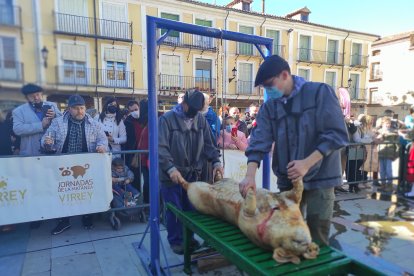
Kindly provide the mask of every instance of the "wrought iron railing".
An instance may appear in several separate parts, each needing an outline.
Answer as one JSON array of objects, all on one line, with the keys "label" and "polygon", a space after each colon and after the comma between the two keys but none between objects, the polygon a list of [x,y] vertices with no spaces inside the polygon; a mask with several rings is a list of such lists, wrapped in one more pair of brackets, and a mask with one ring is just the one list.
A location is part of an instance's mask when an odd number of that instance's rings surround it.
[{"label": "wrought iron railing", "polygon": [[297,61],[302,62],[316,63],[323,64],[335,65],[339,65],[343,64],[343,57],[342,53],[338,52],[326,51],[322,51],[305,48],[298,48],[298,54]]},{"label": "wrought iron railing", "polygon": [[21,9],[19,6],[5,5],[0,5],[0,25],[9,26],[13,26],[20,27],[21,25]]},{"label": "wrought iron railing", "polygon": [[100,86],[104,87],[127,88],[134,88],[134,72],[121,70],[113,70],[101,69],[89,68],[81,66],[56,66],[56,78],[58,84],[66,85],[87,86]]},{"label": "wrought iron railing", "polygon": [[24,80],[24,70],[23,63],[17,61],[11,60],[0,60],[0,80],[7,81],[12,81],[23,82]]},{"label": "wrought iron railing", "polygon": [[357,88],[349,87],[348,90],[350,95],[350,99],[353,101],[365,102],[366,100],[366,95],[367,89],[363,88]]},{"label": "wrought iron railing", "polygon": [[189,76],[168,75],[164,74],[159,74],[159,91],[168,91],[181,92],[191,88],[197,89],[202,92],[215,93],[216,79],[212,78],[195,77]]},{"label": "wrought iron railing", "polygon": [[378,80],[382,79],[383,75],[383,72],[379,69],[375,70],[371,70],[370,75],[370,80]]},{"label": "wrought iron railing", "polygon": [[[216,39],[214,38],[191,34],[175,32],[174,31],[169,33],[169,34],[162,43],[162,45],[174,47],[188,48],[202,50],[213,51],[217,51],[216,43]],[[159,31],[159,35],[166,33],[163,29],[160,34]]]},{"label": "wrought iron railing", "polygon": [[[105,39],[111,39],[123,41],[132,41],[132,23],[109,20],[105,19],[101,19],[61,13],[56,13],[55,33],[64,34],[76,35],[90,37],[95,37]],[[96,33],[95,30],[95,24],[96,26]]]},{"label": "wrought iron railing", "polygon": [[368,56],[361,55],[357,54],[352,54],[350,58],[350,66],[355,67],[368,67]]},{"label": "wrought iron railing", "polygon": [[254,87],[254,83],[253,81],[249,81],[237,80],[237,90],[236,94],[243,95],[257,95],[259,94],[258,90],[259,89]]}]

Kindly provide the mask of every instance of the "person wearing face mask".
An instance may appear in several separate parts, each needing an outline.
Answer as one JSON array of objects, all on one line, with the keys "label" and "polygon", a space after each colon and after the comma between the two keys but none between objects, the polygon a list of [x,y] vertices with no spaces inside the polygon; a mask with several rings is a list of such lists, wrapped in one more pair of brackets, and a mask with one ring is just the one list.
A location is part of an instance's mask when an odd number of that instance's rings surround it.
[{"label": "person wearing face mask", "polygon": [[205,99],[205,103],[204,107],[201,111],[202,115],[203,114],[207,121],[210,127],[213,138],[214,143],[216,143],[216,141],[220,134],[221,123],[219,118],[210,105],[211,101],[211,99],[209,95],[205,93],[203,93]]},{"label": "person wearing face mask", "polygon": [[[220,155],[219,151],[214,144],[209,126],[203,115],[199,111],[204,107],[204,97],[202,93],[196,90],[190,90],[185,93],[182,103],[175,106],[172,110],[167,112],[159,118],[159,176],[161,185],[161,193],[165,203],[171,203],[181,210],[192,210],[193,208],[188,199],[186,191],[178,184],[183,179],[189,182],[200,181],[206,181],[206,178],[201,177],[203,166],[209,160],[212,164],[214,176],[219,171],[223,176],[223,168],[219,159]],[[168,239],[170,246],[175,254],[184,254],[182,225],[171,211],[167,210],[166,215]],[[191,249],[196,250],[199,246],[198,242],[193,239]]]},{"label": "person wearing face mask", "polygon": [[[102,124],[109,143],[109,150],[112,152],[116,152],[121,151],[121,145],[127,141],[127,136],[126,129],[124,123],[122,119],[123,116],[119,108],[118,102],[117,102],[116,98],[112,97],[107,100],[105,104],[102,112],[100,115],[99,120]],[[119,157],[119,155],[114,155],[113,158]]]},{"label": "person wearing face mask", "polygon": [[13,110],[12,117],[13,115],[13,130],[15,134],[21,137],[20,151],[20,155],[24,155],[28,156],[39,155],[41,152],[40,140],[46,129],[50,126],[52,119],[62,115],[54,102],[43,101],[43,88],[34,84],[27,84],[22,87],[21,91],[25,96],[27,103],[21,105]]},{"label": "person wearing face mask", "polygon": [[220,136],[218,140],[218,144],[220,148],[238,150],[245,151],[248,145],[247,139],[244,134],[244,133],[238,130],[237,129],[236,125],[235,120],[233,117],[229,116],[225,119],[225,127],[226,128],[221,131]]},{"label": "person wearing face mask", "polygon": [[272,167],[273,171],[277,177],[277,185],[281,192],[292,189],[292,182],[303,180],[304,190],[301,203],[302,213],[306,219],[313,241],[328,244],[330,226],[333,210],[334,196],[334,187],[342,184],[340,149],[348,144],[348,136],[340,105],[333,89],[328,85],[323,83],[307,82],[302,78],[291,74],[289,64],[277,54],[266,58],[258,70],[255,81],[255,86],[262,86],[266,88],[269,98],[260,109],[256,119],[257,125],[251,133],[249,146],[246,151],[247,161],[247,170],[246,175],[239,185],[240,191],[244,198],[251,188],[255,193],[256,186],[255,177],[257,169],[264,156],[270,152],[273,144],[275,148],[273,152]]},{"label": "person wearing face mask", "polygon": [[245,134],[246,138],[247,138],[249,134],[248,132],[247,125],[244,121],[240,120],[240,112],[238,108],[236,107],[231,107],[229,110],[229,115],[233,117],[235,120],[237,129],[243,133]]},{"label": "person wearing face mask", "polygon": [[257,125],[256,121],[256,117],[258,113],[259,109],[259,104],[257,103],[251,103],[249,107],[249,120],[247,120],[245,121],[247,125],[247,129],[249,134],[250,135],[253,128]]}]

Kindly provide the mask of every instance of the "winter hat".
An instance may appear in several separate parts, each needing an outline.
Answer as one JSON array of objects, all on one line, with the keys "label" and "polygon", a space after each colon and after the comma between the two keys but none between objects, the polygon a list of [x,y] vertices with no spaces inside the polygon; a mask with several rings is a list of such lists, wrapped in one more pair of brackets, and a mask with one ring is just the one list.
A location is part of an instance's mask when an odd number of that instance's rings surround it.
[{"label": "winter hat", "polygon": [[185,93],[184,100],[188,105],[190,107],[195,110],[200,111],[204,106],[205,99],[203,93],[202,93],[197,90],[190,90]]},{"label": "winter hat", "polygon": [[267,57],[261,66],[260,66],[256,76],[255,83],[255,87],[261,85],[267,80],[278,75],[283,71],[286,70],[290,73],[290,68],[288,63],[284,59],[277,55],[272,55],[274,56]]},{"label": "winter hat", "polygon": [[33,84],[29,83],[29,84],[24,85],[21,90],[22,93],[26,96],[30,94],[36,93],[39,92],[43,92],[42,86],[41,88],[40,86]]}]

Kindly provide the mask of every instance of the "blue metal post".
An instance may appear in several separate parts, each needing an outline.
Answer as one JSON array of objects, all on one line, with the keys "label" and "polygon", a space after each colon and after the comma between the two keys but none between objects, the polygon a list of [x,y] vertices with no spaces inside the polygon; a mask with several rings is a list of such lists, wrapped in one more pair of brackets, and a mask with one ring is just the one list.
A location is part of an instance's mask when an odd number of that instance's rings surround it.
[{"label": "blue metal post", "polygon": [[[263,169],[262,178],[262,187],[269,190],[270,188],[270,176],[271,170],[270,157],[269,155],[271,154],[266,154],[264,157],[262,167],[263,165],[262,171]],[[272,45],[268,45],[267,48],[267,50],[265,54],[261,53],[264,59],[267,57],[272,55]],[[264,101],[265,103],[268,99],[268,95],[266,89],[264,91]]]},{"label": "blue metal post", "polygon": [[156,87],[156,77],[157,73],[156,68],[156,51],[157,47],[156,42],[156,34],[157,28],[156,23],[153,17],[147,17],[147,39],[148,85],[148,100],[149,108],[148,113],[149,122],[148,120],[149,132],[149,156],[151,164],[150,172],[150,229],[151,233],[150,238],[151,266],[152,273],[156,272],[156,264],[160,264],[159,239],[159,182],[158,144],[158,105]]}]

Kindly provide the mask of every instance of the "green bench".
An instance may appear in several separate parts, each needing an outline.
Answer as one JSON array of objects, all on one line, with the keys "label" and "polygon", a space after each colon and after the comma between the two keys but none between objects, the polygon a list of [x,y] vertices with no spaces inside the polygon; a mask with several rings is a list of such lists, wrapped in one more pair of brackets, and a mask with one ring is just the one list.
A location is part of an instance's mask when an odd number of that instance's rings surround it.
[{"label": "green bench", "polygon": [[192,233],[195,233],[203,239],[211,246],[241,270],[251,275],[330,275],[345,274],[349,273],[355,275],[386,275],[371,268],[348,257],[342,253],[328,246],[321,246],[320,253],[317,259],[309,260],[302,259],[301,263],[297,265],[290,263],[280,264],[273,260],[271,251],[267,251],[252,243],[237,227],[217,218],[194,211],[181,211],[171,204],[167,204],[167,208],[173,212],[183,224],[184,231],[183,235],[184,243],[184,273],[191,274],[190,240]]}]

